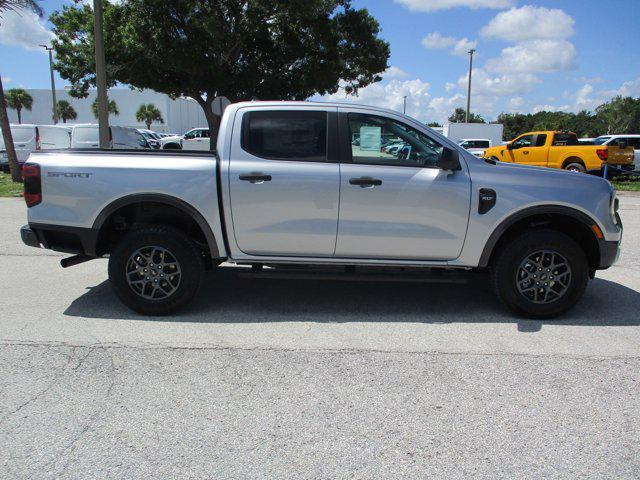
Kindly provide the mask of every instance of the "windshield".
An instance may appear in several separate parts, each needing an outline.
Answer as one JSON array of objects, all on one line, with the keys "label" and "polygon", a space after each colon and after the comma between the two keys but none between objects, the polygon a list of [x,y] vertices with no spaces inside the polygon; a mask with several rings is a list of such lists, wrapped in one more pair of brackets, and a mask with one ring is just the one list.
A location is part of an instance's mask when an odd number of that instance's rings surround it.
[{"label": "windshield", "polygon": [[597,145],[602,145],[608,141],[612,137],[599,137],[594,140],[594,144]]}]

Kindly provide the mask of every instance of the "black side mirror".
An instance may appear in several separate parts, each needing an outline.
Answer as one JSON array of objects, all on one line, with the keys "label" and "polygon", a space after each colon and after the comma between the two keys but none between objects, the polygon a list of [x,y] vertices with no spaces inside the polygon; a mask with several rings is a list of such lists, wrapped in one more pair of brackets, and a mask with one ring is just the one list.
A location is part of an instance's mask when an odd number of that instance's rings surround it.
[{"label": "black side mirror", "polygon": [[438,162],[438,167],[443,170],[452,171],[461,170],[461,167],[459,159],[459,155],[457,151],[446,147],[444,147],[442,153]]},{"label": "black side mirror", "polygon": [[508,150],[512,150],[516,149],[516,148],[513,143],[509,143],[506,145],[506,149]]}]

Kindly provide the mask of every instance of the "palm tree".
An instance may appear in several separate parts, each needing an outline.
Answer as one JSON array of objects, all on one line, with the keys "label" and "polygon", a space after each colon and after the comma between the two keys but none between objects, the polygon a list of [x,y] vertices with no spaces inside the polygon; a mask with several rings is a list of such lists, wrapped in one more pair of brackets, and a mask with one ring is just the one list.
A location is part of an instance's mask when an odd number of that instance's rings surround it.
[{"label": "palm tree", "polygon": [[16,110],[18,118],[18,123],[21,124],[21,115],[22,109],[25,109],[31,111],[33,102],[33,97],[25,90],[21,88],[15,88],[7,91],[6,96],[6,102],[8,107]]},{"label": "palm tree", "polygon": [[[18,163],[12,136],[10,128],[10,124],[6,110],[7,106],[2,83],[0,75],[0,128],[1,128],[6,150],[12,178],[14,182],[21,182],[21,174]],[[28,10],[32,11],[41,17],[43,13],[42,8],[33,0],[0,0],[0,24],[2,19],[2,13],[10,10],[15,11]]]},{"label": "palm tree", "polygon": [[136,120],[140,122],[144,122],[146,125],[149,131],[153,122],[164,124],[164,120],[159,109],[155,105],[151,104],[142,104],[136,113]]},{"label": "palm tree", "polygon": [[[108,113],[110,114],[117,115],[115,116],[119,115],[119,111],[116,102],[113,100],[109,100],[107,101]],[[92,110],[93,113],[96,119],[98,118],[98,99],[96,98],[92,104],[91,106]]]},{"label": "palm tree", "polygon": [[68,101],[64,100],[57,101],[56,109],[57,115],[65,124],[67,120],[75,120],[77,117],[77,113]]}]

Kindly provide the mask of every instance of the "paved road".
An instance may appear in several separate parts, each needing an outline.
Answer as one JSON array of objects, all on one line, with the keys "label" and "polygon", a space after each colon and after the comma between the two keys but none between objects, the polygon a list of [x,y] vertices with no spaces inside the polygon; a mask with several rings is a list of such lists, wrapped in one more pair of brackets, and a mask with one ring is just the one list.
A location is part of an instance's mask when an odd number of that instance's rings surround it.
[{"label": "paved road", "polygon": [[470,478],[636,478],[640,477],[640,197],[623,197],[624,247],[620,263],[591,282],[583,302],[560,322],[519,321],[502,310],[482,278],[473,279],[466,285],[359,283],[241,279],[227,271],[208,276],[203,294],[188,311],[177,317],[150,319],[129,312],[114,299],[105,280],[106,261],[98,260],[63,271],[57,264],[61,255],[21,246],[16,229],[25,222],[25,210],[20,200],[0,200],[0,283],[4,289],[0,325],[0,478]]}]

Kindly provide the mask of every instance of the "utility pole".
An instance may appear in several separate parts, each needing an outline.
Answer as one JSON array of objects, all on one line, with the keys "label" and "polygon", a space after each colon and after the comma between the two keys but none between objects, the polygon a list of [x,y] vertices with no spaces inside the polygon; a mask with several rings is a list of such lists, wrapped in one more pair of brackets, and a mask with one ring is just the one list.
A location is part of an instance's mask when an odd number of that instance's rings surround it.
[{"label": "utility pole", "polygon": [[102,0],[93,0],[95,56],[96,70],[96,79],[98,112],[99,134],[99,145],[101,149],[107,149],[110,147],[109,142],[109,129],[107,104],[108,100],[107,95],[107,90],[105,60],[103,29],[103,4]]},{"label": "utility pole", "polygon": [[53,56],[52,54],[53,48],[43,44],[39,45],[48,50],[51,82],[52,98],[52,102],[53,120],[54,124],[58,124],[57,106],[55,85],[53,63]]},{"label": "utility pole", "polygon": [[469,121],[470,112],[471,94],[471,86],[472,74],[473,56],[476,51],[475,49],[472,49],[468,52],[469,56],[469,64],[468,81],[467,104],[465,120],[467,124]]},{"label": "utility pole", "polygon": [[407,95],[404,95],[403,98],[403,114],[406,114],[406,103]]}]

